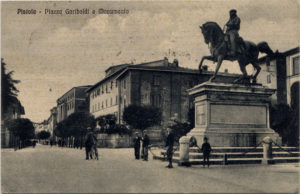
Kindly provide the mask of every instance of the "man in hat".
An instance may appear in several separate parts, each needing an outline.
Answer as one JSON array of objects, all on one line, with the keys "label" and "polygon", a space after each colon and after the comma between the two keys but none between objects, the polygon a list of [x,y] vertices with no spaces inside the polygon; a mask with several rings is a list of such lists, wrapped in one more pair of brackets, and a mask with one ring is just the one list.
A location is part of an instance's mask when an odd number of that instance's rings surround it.
[{"label": "man in hat", "polygon": [[231,50],[229,54],[232,56],[236,56],[237,52],[237,40],[239,36],[238,32],[240,28],[240,19],[237,15],[237,11],[235,9],[231,9],[229,13],[230,13],[230,18],[228,22],[226,24],[226,34],[229,35],[230,40]]},{"label": "man in hat", "polygon": [[203,153],[203,166],[204,168],[206,163],[209,168],[209,159],[210,153],[212,150],[210,144],[208,142],[208,138],[206,137],[204,137],[204,143],[202,145],[201,150]]},{"label": "man in hat", "polygon": [[87,130],[88,131],[86,137],[85,146],[86,156],[86,160],[89,160],[90,156],[92,160],[91,150],[92,151],[94,151],[96,158],[97,159],[98,159],[97,142],[97,138],[93,132],[92,128],[90,127],[88,127]]},{"label": "man in hat", "polygon": [[150,140],[146,132],[146,130],[144,130],[143,133],[144,135],[142,139],[142,144],[143,142],[142,147],[142,151],[143,159],[144,161],[148,161],[148,147],[150,143]]},{"label": "man in hat", "polygon": [[175,137],[173,131],[169,126],[167,129],[168,136],[167,137],[166,143],[167,151],[167,159],[169,162],[168,166],[165,167],[169,168],[173,168],[172,164],[173,148]]},{"label": "man in hat", "polygon": [[141,138],[138,132],[136,132],[135,135],[136,135],[134,139],[133,138],[134,148],[135,158],[138,160],[140,157],[140,144]]}]

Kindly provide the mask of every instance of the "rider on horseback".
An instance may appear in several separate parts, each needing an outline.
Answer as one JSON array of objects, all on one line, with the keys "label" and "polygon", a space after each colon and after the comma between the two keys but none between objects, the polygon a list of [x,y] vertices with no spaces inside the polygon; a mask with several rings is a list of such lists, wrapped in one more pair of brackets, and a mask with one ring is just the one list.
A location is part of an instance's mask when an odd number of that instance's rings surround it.
[{"label": "rider on horseback", "polygon": [[238,31],[240,28],[240,18],[236,15],[237,11],[235,9],[231,9],[229,13],[230,13],[230,18],[228,22],[226,24],[226,35],[228,35],[230,39],[231,50],[229,53],[229,55],[234,56],[236,56],[238,50],[237,48],[238,44],[237,44],[239,36]]}]

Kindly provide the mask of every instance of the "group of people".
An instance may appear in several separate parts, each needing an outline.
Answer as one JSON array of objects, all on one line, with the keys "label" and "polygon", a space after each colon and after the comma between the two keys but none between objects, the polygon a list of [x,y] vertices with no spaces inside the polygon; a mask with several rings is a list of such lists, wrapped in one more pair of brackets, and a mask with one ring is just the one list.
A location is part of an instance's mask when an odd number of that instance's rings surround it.
[{"label": "group of people", "polygon": [[[139,160],[140,158],[140,152],[141,154],[142,152],[141,157],[144,161],[148,161],[148,150],[149,142],[150,144],[149,138],[145,131],[143,131],[143,136],[142,138],[138,132],[135,133],[136,135],[133,141],[134,145],[134,149],[135,159]],[[172,161],[174,150],[175,135],[173,131],[174,130],[169,127],[167,129],[167,136],[165,146],[167,151],[166,152],[168,164],[165,168],[173,168]],[[212,150],[207,137],[204,137],[204,142],[202,145],[201,150],[203,153],[203,166],[207,165],[209,168],[209,159],[210,153]],[[141,142],[142,144],[142,150],[141,147]]]},{"label": "group of people", "polygon": [[[175,137],[175,136],[172,129],[171,128],[167,128],[167,132],[168,136],[167,135],[166,143],[165,145],[167,149],[166,153],[167,155],[167,159],[169,163],[166,167],[169,168],[173,168],[172,161],[174,150],[173,145],[174,147]],[[204,142],[201,147],[200,150],[202,151],[203,155],[203,166],[204,168],[206,164],[209,168],[209,159],[210,153],[212,150],[210,145],[208,142],[208,138],[206,137],[204,137]],[[195,145],[197,145],[195,138],[190,138],[194,140],[195,140]]]},{"label": "group of people", "polygon": [[[147,135],[146,131],[143,131],[143,135],[141,138],[141,135],[137,132],[134,134],[136,135],[134,139],[133,138],[134,148],[135,159],[139,160],[141,155],[141,157],[144,161],[148,161],[148,149],[150,142],[149,136]],[[141,142],[142,144],[142,151],[141,148]]]}]

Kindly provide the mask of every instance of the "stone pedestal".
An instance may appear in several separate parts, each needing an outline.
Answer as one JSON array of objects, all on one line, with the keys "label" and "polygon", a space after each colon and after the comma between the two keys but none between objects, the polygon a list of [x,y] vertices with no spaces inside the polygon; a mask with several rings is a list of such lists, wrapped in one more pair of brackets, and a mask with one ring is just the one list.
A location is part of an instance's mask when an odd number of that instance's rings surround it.
[{"label": "stone pedestal", "polygon": [[274,164],[274,162],[272,152],[272,139],[268,136],[263,139],[263,157],[262,164]]},{"label": "stone pedestal", "polygon": [[198,145],[202,146],[204,136],[208,137],[209,142],[212,146],[229,147],[255,146],[262,141],[264,137],[268,136],[276,143],[281,144],[281,139],[277,133],[270,128],[269,115],[269,101],[270,97],[276,90],[257,85],[253,86],[249,86],[238,84],[229,84],[221,83],[205,82],[188,90],[189,95],[193,96],[195,107],[195,127],[187,136],[194,136],[197,140]]},{"label": "stone pedestal", "polygon": [[190,166],[189,159],[189,146],[190,138],[186,136],[182,136],[184,137],[181,137],[179,141],[180,145],[180,150],[179,148],[180,154],[179,152],[180,156],[180,157],[178,165],[181,166]]}]

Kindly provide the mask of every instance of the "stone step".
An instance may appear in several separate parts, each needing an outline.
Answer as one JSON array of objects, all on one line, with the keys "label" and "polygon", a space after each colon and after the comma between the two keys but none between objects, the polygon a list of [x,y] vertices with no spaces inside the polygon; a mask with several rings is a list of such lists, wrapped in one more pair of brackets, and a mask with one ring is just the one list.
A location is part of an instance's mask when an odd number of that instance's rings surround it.
[{"label": "stone step", "polygon": [[[259,152],[249,152],[245,154],[241,152],[229,152],[225,154],[227,154],[227,158],[261,158],[263,157],[263,153]],[[286,152],[273,152],[273,157],[296,157],[300,156],[300,152],[294,152],[290,153]],[[201,153],[189,153],[190,159],[203,159],[203,154]],[[210,158],[224,158],[224,154],[226,153],[211,153]],[[179,152],[175,152],[174,155],[174,157],[179,157]],[[164,151],[163,153],[165,153]]]},{"label": "stone step", "polygon": [[[227,160],[227,164],[261,164],[262,162],[262,158],[230,158]],[[293,163],[300,162],[300,157],[274,157],[273,159],[274,163]],[[213,158],[211,159],[210,160],[210,164],[213,165],[221,165],[224,163],[223,158]],[[190,159],[190,161],[189,161],[191,165],[201,165],[203,164],[203,160],[199,159]],[[155,156],[152,158],[159,160],[165,160],[163,156]],[[178,163],[179,161],[179,157],[173,157],[173,161],[174,163]]]},{"label": "stone step", "polygon": [[[212,147],[213,152],[225,153],[230,152],[263,152],[263,148],[261,147],[253,148],[255,147]],[[300,148],[298,147],[289,147],[285,146],[281,148],[285,149],[284,150],[292,152],[295,151],[300,151]],[[195,147],[190,147],[190,153],[193,152],[199,152],[199,148]],[[273,149],[271,150],[276,151],[283,151],[282,149],[276,146],[275,148],[275,146],[271,148]]]}]

